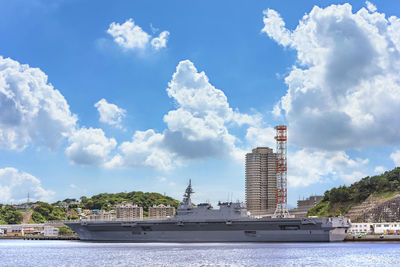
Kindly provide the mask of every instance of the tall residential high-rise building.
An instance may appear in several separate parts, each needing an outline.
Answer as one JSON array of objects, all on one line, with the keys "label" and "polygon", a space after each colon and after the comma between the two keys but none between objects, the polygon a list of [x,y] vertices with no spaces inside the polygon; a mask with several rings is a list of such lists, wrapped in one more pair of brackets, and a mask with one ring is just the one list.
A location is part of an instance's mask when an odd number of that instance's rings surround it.
[{"label": "tall residential high-rise building", "polygon": [[253,148],[252,153],[246,153],[246,200],[247,210],[251,212],[252,215],[260,215],[273,212],[276,208],[277,203],[276,198],[277,183],[276,174],[276,155],[271,148],[265,147],[258,147],[254,149]]}]

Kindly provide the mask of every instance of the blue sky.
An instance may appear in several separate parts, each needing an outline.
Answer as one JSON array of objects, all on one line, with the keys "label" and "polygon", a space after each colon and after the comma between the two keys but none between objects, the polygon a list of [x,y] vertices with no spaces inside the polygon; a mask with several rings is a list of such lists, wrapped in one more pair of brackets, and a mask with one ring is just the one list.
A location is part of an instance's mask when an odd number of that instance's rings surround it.
[{"label": "blue sky", "polygon": [[189,178],[193,180],[196,202],[226,200],[230,194],[233,199],[244,200],[244,154],[257,145],[274,146],[273,125],[285,123],[289,125],[289,204],[294,206],[297,199],[315,193],[320,194],[333,186],[348,184],[368,175],[373,175],[400,165],[400,88],[400,82],[397,75],[400,64],[400,7],[392,2],[336,1],[207,1],[185,3],[181,1],[75,1],[0,1],[0,189],[0,203],[21,202],[29,191],[32,198],[50,201],[100,193],[138,190],[164,193],[180,199]]}]

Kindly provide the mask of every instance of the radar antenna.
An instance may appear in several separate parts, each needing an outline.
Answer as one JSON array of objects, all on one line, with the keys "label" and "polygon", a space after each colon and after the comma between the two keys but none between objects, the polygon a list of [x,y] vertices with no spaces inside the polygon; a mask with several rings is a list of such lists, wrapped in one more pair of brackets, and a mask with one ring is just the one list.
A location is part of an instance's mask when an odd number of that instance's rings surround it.
[{"label": "radar antenna", "polygon": [[191,207],[192,205],[191,198],[191,194],[195,193],[194,192],[192,189],[191,183],[191,179],[189,179],[189,184],[185,191],[185,194],[182,196],[184,197],[182,202],[182,206],[183,205]]}]

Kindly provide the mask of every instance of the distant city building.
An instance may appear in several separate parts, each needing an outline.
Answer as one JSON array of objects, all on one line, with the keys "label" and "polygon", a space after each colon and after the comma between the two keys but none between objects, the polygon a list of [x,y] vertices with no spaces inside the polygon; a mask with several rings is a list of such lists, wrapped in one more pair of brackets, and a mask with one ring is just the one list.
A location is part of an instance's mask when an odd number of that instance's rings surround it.
[{"label": "distant city building", "polygon": [[31,209],[32,207],[32,205],[28,203],[24,203],[24,204],[12,206],[17,210],[24,210]]},{"label": "distant city building", "polygon": [[56,206],[64,208],[68,208],[69,207],[68,203],[61,201],[60,202],[54,203],[53,206]]},{"label": "distant city building", "polygon": [[164,219],[168,217],[171,217],[175,215],[175,208],[168,205],[166,206],[162,204],[161,204],[157,206],[155,205],[152,206],[154,207],[149,207],[149,211],[148,215],[150,219]]},{"label": "distant city building", "polygon": [[116,218],[119,219],[143,220],[143,208],[136,205],[137,204],[133,205],[133,203],[127,202],[122,202],[121,204],[116,206]]},{"label": "distant city building", "polygon": [[92,214],[99,214],[101,210],[99,209],[94,209],[90,212],[92,212]]},{"label": "distant city building", "polygon": [[271,148],[265,147],[258,147],[254,149],[253,148],[252,153],[246,153],[246,201],[247,209],[253,216],[265,214],[275,211],[276,207],[276,191],[277,187],[276,168],[276,155]]},{"label": "distant city building", "polygon": [[85,209],[81,212],[83,212],[83,214],[87,215],[92,214],[91,210],[87,209]]},{"label": "distant city building", "polygon": [[306,199],[300,200],[297,201],[297,208],[295,208],[289,211],[290,213],[296,217],[306,217],[309,210],[319,203],[323,198],[323,196],[317,195],[312,195]]},{"label": "distant city building", "polygon": [[76,205],[81,203],[77,200],[75,199],[67,199],[63,201],[68,204],[76,204]]},{"label": "distant city building", "polygon": [[103,210],[102,210],[95,214],[93,214],[88,216],[88,220],[106,221],[109,221],[115,219],[115,215],[114,215]]}]

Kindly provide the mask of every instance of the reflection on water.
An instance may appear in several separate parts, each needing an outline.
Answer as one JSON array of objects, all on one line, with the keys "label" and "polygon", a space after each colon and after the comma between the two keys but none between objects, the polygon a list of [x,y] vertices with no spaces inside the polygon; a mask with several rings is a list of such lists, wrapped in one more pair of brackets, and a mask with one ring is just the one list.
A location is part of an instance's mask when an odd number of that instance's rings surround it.
[{"label": "reflection on water", "polygon": [[399,266],[400,262],[400,243],[394,243],[188,243],[184,244],[170,243],[153,243],[149,244],[127,243],[95,243],[75,241],[36,241],[14,240],[0,240],[0,266],[132,266],[307,266],[311,265],[318,266]]}]

